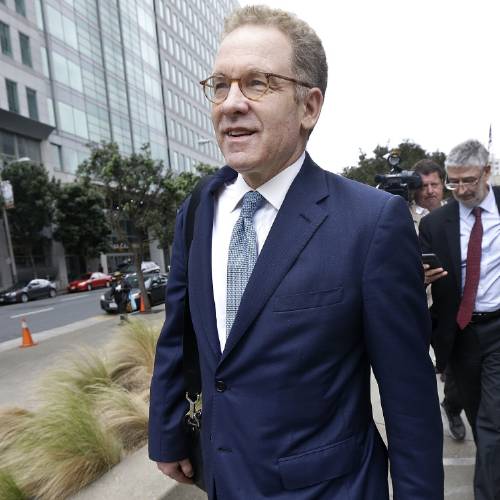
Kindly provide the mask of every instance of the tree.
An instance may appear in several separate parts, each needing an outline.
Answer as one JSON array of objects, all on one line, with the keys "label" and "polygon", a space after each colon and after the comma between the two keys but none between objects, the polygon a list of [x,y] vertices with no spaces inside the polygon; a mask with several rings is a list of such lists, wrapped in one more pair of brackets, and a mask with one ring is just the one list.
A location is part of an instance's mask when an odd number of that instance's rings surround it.
[{"label": "tree", "polygon": [[30,161],[14,161],[3,168],[2,179],[10,181],[13,189],[14,199],[14,208],[9,210],[9,222],[12,239],[15,243],[23,248],[29,261],[34,277],[38,277],[34,256],[34,250],[43,246],[44,242],[49,240],[46,229],[50,228],[53,218],[53,202],[55,190],[55,181],[49,179],[48,173],[44,166]]},{"label": "tree", "polygon": [[159,240],[167,247],[170,245],[173,239],[175,216],[176,211],[179,206],[188,196],[197,184],[201,177],[214,174],[217,170],[217,168],[201,162],[196,167],[196,173],[190,172],[182,172],[179,174],[166,177],[164,183],[165,189],[168,194],[164,196],[162,210],[166,214],[168,214],[167,220],[167,224],[163,224],[163,233]]},{"label": "tree", "polygon": [[98,188],[88,182],[75,182],[58,186],[56,198],[54,221],[56,225],[54,233],[54,238],[62,243],[67,253],[80,256],[80,266],[85,267],[86,258],[98,257],[99,253],[107,251],[108,247],[108,238],[110,234],[110,227],[104,211],[105,200]]},{"label": "tree", "polygon": [[102,143],[98,145],[92,145],[90,157],[79,166],[78,175],[84,182],[93,183],[99,187],[106,201],[106,213],[110,224],[118,241],[127,244],[132,251],[142,297],[147,297],[144,301],[146,309],[150,309],[145,288],[141,265],[146,248],[151,239],[159,240],[161,248],[167,248],[171,241],[174,227],[176,211],[179,205],[191,191],[201,174],[216,170],[208,165],[200,164],[197,168],[198,173],[185,172],[176,175],[160,161],[152,160],[149,145],[144,145],[139,152],[128,156],[122,156],[116,143]]},{"label": "tree", "polygon": [[[370,185],[375,186],[375,174],[385,174],[389,172],[390,168],[385,157],[390,151],[388,147],[378,145],[373,151],[374,156],[369,158],[365,153],[361,152],[359,158],[358,165],[346,168],[342,171],[342,175],[348,178]],[[403,141],[398,147],[401,160],[400,167],[404,170],[411,170],[416,162],[425,158],[432,159],[442,166],[444,166],[445,154],[437,151],[432,153],[428,153],[418,144],[408,141]]]}]

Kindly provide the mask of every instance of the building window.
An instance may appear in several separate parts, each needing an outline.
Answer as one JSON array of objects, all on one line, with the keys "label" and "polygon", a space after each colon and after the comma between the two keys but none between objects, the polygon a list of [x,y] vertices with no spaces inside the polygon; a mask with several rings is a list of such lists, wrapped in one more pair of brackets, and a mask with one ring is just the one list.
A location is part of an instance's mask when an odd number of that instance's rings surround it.
[{"label": "building window", "polygon": [[25,17],[26,17],[26,12],[25,1],[23,0],[15,0],[15,8],[17,13]]},{"label": "building window", "polygon": [[62,150],[61,146],[56,144],[50,143],[51,158],[51,162],[55,169],[61,171],[62,169],[63,162],[62,155]]},{"label": "building window", "polygon": [[28,109],[28,113],[30,118],[38,121],[39,118],[38,113],[37,100],[36,91],[32,89],[27,87],[26,90]]},{"label": "building window", "polygon": [[6,79],[6,86],[8,101],[8,106],[10,111],[15,113],[19,113],[19,103],[17,89],[17,83],[10,80]]},{"label": "building window", "polygon": [[19,37],[22,63],[30,67],[32,67],[32,61],[30,45],[30,40],[28,36],[22,33],[19,33]]},{"label": "building window", "polygon": [[12,50],[10,38],[10,30],[8,25],[0,21],[0,44],[1,50],[4,55],[12,56]]}]

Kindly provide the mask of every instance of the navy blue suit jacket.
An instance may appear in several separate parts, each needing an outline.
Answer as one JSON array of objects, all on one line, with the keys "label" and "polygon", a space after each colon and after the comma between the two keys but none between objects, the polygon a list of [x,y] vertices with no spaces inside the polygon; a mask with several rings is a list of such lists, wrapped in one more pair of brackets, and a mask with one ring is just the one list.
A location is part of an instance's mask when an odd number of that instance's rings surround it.
[{"label": "navy blue suit jacket", "polygon": [[[307,156],[283,203],[258,258],[223,354],[218,341],[211,272],[211,237],[214,208],[213,192],[237,173],[225,166],[202,193],[189,258],[189,278],[185,272],[186,251],[184,242],[185,206],[179,210],[167,293],[166,320],[158,342],[151,390],[149,455],[155,461],[174,461],[187,457],[186,441],[182,431],[182,417],[186,410],[181,364],[184,297],[188,288],[192,318],[199,346],[203,388],[203,446],[209,497],[213,499],[215,483],[219,500],[299,499],[304,500],[388,499],[387,460],[389,455],[395,500],[439,500],[443,498],[442,429],[433,367],[429,357],[430,324],[417,239],[409,211],[402,198],[379,191],[322,170]],[[370,365],[379,384],[389,444],[388,452],[373,422],[370,398]]]}]

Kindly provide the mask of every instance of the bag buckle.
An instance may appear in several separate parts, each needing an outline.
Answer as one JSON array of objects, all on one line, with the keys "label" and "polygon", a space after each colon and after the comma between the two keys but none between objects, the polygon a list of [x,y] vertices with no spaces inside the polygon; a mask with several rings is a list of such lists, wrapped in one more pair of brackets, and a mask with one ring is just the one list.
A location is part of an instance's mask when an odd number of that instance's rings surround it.
[{"label": "bag buckle", "polygon": [[201,424],[201,394],[199,393],[189,394],[191,393],[186,392],[186,399],[189,403],[189,407],[188,411],[185,416],[187,424],[194,429],[199,429]]}]

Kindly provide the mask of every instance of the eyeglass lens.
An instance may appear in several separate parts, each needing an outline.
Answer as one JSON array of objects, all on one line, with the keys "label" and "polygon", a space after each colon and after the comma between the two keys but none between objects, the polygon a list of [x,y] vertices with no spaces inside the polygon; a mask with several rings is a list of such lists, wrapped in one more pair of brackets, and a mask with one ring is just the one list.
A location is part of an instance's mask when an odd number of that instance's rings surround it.
[{"label": "eyeglass lens", "polygon": [[250,72],[237,79],[231,79],[222,75],[215,75],[207,79],[204,84],[204,90],[207,98],[213,102],[219,103],[225,100],[228,94],[233,81],[237,81],[240,89],[244,96],[249,99],[256,100],[263,96],[267,91],[269,87],[269,81],[268,76],[262,73],[254,72]]}]

